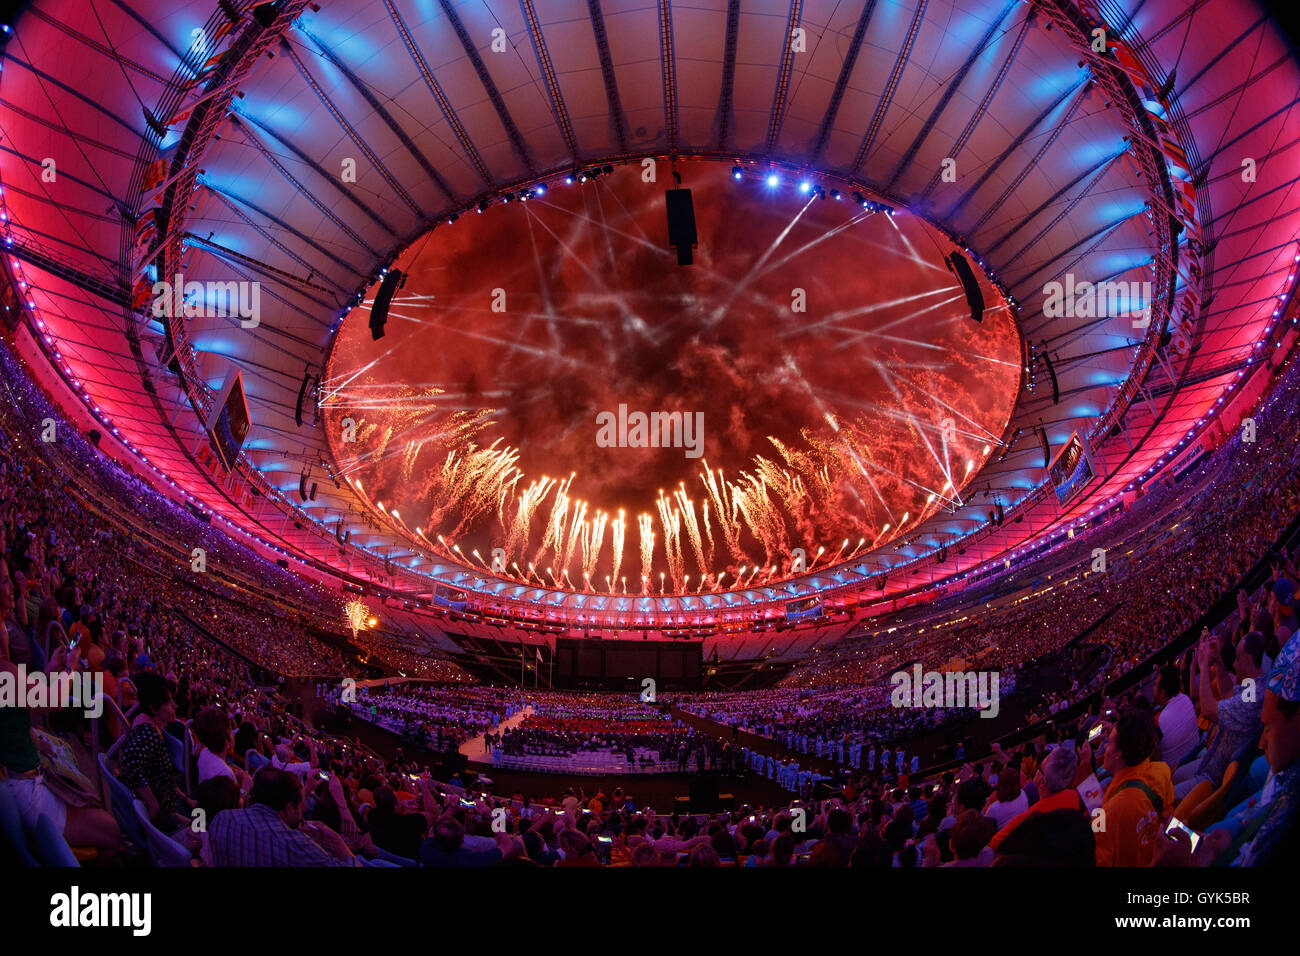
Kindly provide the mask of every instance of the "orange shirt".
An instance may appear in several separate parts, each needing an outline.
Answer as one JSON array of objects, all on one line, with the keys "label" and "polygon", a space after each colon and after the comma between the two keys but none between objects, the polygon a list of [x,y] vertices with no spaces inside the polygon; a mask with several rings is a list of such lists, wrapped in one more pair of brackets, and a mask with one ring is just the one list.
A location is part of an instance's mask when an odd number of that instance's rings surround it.
[{"label": "orange shirt", "polygon": [[[1150,866],[1153,860],[1157,837],[1164,822],[1173,811],[1175,796],[1169,766],[1162,762],[1153,762],[1148,759],[1136,766],[1125,768],[1115,775],[1108,787],[1102,809],[1104,816],[1094,822],[1097,852],[1096,860],[1097,866]],[[1129,780],[1141,781],[1163,801],[1158,813],[1142,790],[1135,788],[1122,789]]]},{"label": "orange shirt", "polygon": [[996,851],[1002,842],[1016,828],[1034,814],[1066,809],[1078,810],[1084,813],[1084,804],[1077,790],[1072,787],[1041,799],[1024,811],[1013,818],[993,836],[988,845]]}]

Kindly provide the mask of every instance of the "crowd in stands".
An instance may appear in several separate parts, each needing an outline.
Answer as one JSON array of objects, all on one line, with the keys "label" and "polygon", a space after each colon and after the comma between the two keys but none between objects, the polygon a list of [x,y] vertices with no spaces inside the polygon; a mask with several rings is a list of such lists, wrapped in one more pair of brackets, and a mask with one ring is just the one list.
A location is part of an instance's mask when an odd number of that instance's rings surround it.
[{"label": "crowd in stands", "polygon": [[[1291,416],[1300,396],[1300,378],[1293,364],[1255,413],[1257,440],[1247,442],[1239,430],[1179,482],[1162,481],[1125,514],[1088,534],[1079,534],[1029,566],[1007,572],[1028,584],[1016,597],[985,602],[980,594],[996,589],[997,582],[944,600],[913,624],[901,623],[851,636],[793,673],[784,683],[791,687],[874,686],[904,663],[919,658],[936,665],[958,660],[963,667],[1012,671],[1024,662],[1060,648],[1097,623],[1088,639],[1109,649],[1110,661],[1091,686],[1111,680],[1138,664],[1203,613],[1256,562],[1300,508],[1300,439]],[[1093,550],[1104,536],[1106,544],[1106,571],[1092,571]]]},{"label": "crowd in stands", "polygon": [[[0,427],[0,671],[93,674],[103,683],[105,711],[95,718],[79,708],[0,707],[0,791],[25,830],[36,831],[44,818],[78,853],[108,863],[183,858],[185,865],[357,865],[376,860],[437,866],[1178,866],[1271,864],[1296,859],[1300,797],[1300,644],[1296,616],[1297,551],[1278,550],[1268,581],[1236,596],[1237,609],[1181,656],[1124,695],[1010,750],[926,780],[905,739],[957,714],[889,710],[885,668],[917,659],[896,649],[875,663],[845,655],[792,685],[746,695],[699,695],[680,702],[700,715],[763,733],[793,751],[835,755],[833,776],[781,762],[797,800],[718,814],[665,815],[621,792],[507,796],[432,778],[427,768],[400,755],[389,759],[311,728],[276,686],[257,683],[261,666],[284,673],[341,675],[349,664],[283,608],[243,599],[230,582],[195,582],[71,487],[20,432]],[[986,640],[959,628],[913,628],[896,647],[941,640],[927,659],[1009,667],[1070,640],[1090,617],[1077,606],[1118,608],[1100,624],[1097,641],[1114,651],[1104,675],[1122,674],[1183,631],[1257,562],[1300,508],[1300,436],[1287,420],[1298,396],[1295,370],[1257,413],[1257,443],[1234,437],[1202,467],[1216,477],[1192,494],[1184,511],[1148,509],[1104,574],[1075,574],[1043,594],[1038,625],[1030,604],[1011,601],[992,620],[1013,630]],[[772,776],[766,757],[682,725],[634,698],[437,686],[363,694],[360,709],[420,726],[440,743],[484,733],[501,753],[651,752],[680,770],[723,772],[749,767]],[[114,797],[105,806],[94,785],[98,752]],[[493,731],[522,707],[531,708],[516,726]],[[870,672],[873,678],[849,688],[843,675]],[[891,755],[873,766],[876,742]]]},{"label": "crowd in stands", "polygon": [[352,643],[363,650],[369,659],[376,659],[402,676],[444,683],[472,684],[478,681],[464,670],[454,660],[418,653],[403,645],[401,635],[391,635],[382,630],[360,630],[352,639]]}]

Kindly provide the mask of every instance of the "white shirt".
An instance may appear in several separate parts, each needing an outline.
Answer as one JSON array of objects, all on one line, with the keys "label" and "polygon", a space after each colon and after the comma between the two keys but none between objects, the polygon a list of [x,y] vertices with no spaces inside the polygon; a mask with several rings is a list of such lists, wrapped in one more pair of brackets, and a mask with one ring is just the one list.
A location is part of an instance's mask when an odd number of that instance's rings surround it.
[{"label": "white shirt", "polygon": [[202,783],[208,779],[217,776],[226,776],[233,780],[236,779],[233,769],[227,764],[225,760],[205,747],[200,752],[197,762],[198,772],[198,783]]},{"label": "white shirt", "polygon": [[1195,708],[1189,696],[1184,693],[1180,693],[1167,703],[1158,716],[1157,720],[1162,734],[1161,753],[1164,762],[1172,768],[1176,768],[1183,758],[1192,751],[1199,741],[1199,730],[1197,724]]},{"label": "white shirt", "polygon": [[985,810],[985,815],[995,820],[997,829],[1001,829],[1016,816],[1028,809],[1028,798],[1023,789],[1017,797],[1008,802],[996,801]]},{"label": "white shirt", "polygon": [[277,755],[271,758],[271,764],[273,768],[286,770],[304,779],[311,769],[310,761],[286,762]]}]

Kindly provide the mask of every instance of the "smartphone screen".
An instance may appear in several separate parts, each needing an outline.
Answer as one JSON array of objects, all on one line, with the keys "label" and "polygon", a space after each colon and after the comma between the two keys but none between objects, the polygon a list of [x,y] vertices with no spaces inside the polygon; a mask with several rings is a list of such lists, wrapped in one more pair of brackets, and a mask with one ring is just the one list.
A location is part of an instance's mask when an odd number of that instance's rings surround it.
[{"label": "smartphone screen", "polygon": [[1195,852],[1201,838],[1201,836],[1176,817],[1172,817],[1169,822],[1166,828],[1166,834],[1171,834],[1175,829],[1180,830],[1189,836],[1191,851]]}]

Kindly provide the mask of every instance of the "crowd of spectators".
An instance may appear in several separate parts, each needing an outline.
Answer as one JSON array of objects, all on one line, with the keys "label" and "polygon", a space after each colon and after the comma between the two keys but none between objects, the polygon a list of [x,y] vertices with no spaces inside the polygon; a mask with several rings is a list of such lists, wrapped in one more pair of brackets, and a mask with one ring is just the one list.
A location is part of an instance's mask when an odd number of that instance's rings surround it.
[{"label": "crowd of spectators", "polygon": [[[111,862],[160,852],[131,841],[133,822],[146,823],[198,865],[360,865],[364,859],[400,858],[435,866],[975,866],[1002,865],[1149,866],[1258,865],[1295,859],[1300,792],[1300,637],[1296,633],[1297,552],[1278,550],[1268,581],[1236,596],[1236,610],[1180,657],[1125,695],[1011,750],[924,781],[904,741],[945,714],[890,710],[883,669],[920,659],[894,650],[859,687],[838,680],[742,695],[701,695],[681,702],[704,716],[762,732],[792,750],[832,749],[841,768],[833,777],[804,778],[799,799],[719,814],[664,815],[620,792],[508,796],[433,778],[426,767],[400,756],[389,759],[311,728],[276,686],[257,683],[259,668],[338,677],[349,666],[282,608],[241,599],[230,583],[193,582],[72,488],[19,431],[0,427],[0,669],[98,675],[107,709],[97,719],[76,708],[0,707],[0,785],[28,830],[46,816],[73,847]],[[1182,513],[1149,508],[1103,575],[1076,573],[1039,593],[1050,636],[1036,630],[1029,603],[1012,599],[990,621],[1013,630],[995,641],[928,623],[899,646],[929,637],[931,660],[1009,667],[1059,644],[1090,617],[1073,601],[1117,609],[1101,623],[1096,640],[1113,651],[1104,675],[1121,675],[1183,631],[1262,557],[1300,505],[1300,436],[1288,422],[1298,394],[1294,369],[1257,413],[1257,442],[1232,438],[1201,468],[1215,479],[1199,487]],[[722,771],[756,765],[757,754],[683,726],[634,698],[445,687],[376,693],[364,705],[448,730],[450,738],[483,732],[503,752],[655,751],[682,770]],[[113,779],[140,808],[100,802],[86,758],[101,749]],[[871,765],[876,741],[888,741],[892,759]],[[531,708],[518,724],[495,733],[520,707]]]}]

